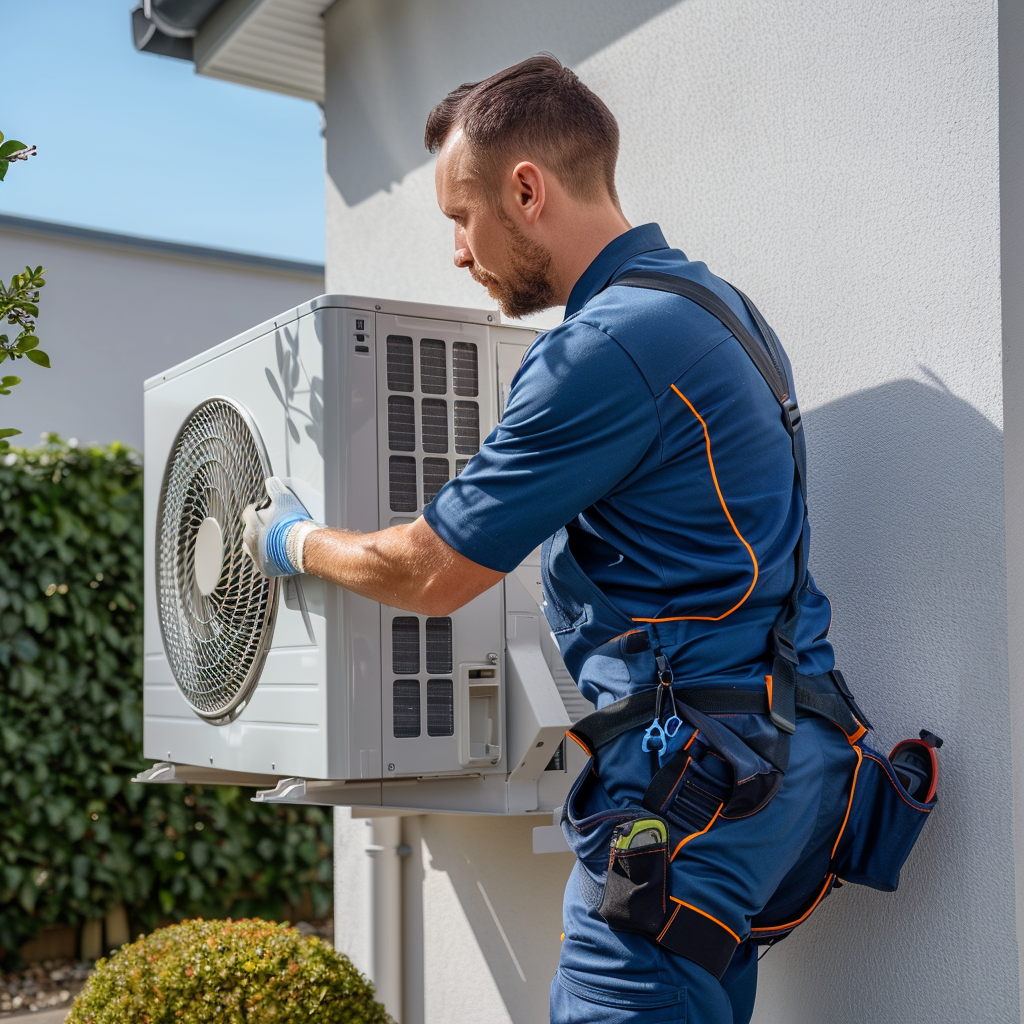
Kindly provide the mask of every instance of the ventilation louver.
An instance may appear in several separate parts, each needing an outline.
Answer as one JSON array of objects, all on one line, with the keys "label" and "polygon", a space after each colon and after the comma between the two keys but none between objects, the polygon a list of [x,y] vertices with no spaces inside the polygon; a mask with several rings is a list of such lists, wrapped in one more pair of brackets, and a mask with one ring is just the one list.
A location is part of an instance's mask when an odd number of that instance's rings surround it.
[{"label": "ventilation louver", "polygon": [[396,738],[414,738],[420,736],[420,682],[416,679],[399,679],[393,683],[393,733]]},{"label": "ventilation louver", "polygon": [[480,446],[479,355],[477,343],[397,335],[387,335],[386,348],[387,410],[388,451],[414,453],[409,455],[390,455],[388,466],[388,494],[390,511],[397,513],[415,513],[431,502],[447,481],[460,474]]},{"label": "ventilation louver", "polygon": [[429,679],[427,683],[427,734],[431,737],[453,736],[454,732],[454,700],[453,679]]},{"label": "ventilation louver", "polygon": [[392,621],[392,648],[393,670],[395,674],[405,675],[418,674],[420,670],[420,642],[419,638],[420,620],[414,616],[396,616]]},{"label": "ventilation louver", "polygon": [[243,549],[241,513],[246,506],[263,498],[271,467],[256,426],[244,409],[228,398],[214,398],[200,404],[185,421],[172,448],[163,479],[156,534],[157,590],[159,619],[169,663],[179,689],[195,713],[216,724],[227,723],[241,712],[257,682],[271,645],[279,595],[276,582],[261,575]]}]

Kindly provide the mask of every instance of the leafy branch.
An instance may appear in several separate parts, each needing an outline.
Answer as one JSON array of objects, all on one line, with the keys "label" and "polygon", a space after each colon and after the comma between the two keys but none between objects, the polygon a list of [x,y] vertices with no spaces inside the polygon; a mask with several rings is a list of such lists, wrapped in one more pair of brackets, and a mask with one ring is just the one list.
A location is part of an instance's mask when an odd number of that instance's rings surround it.
[{"label": "leafy branch", "polygon": [[38,155],[36,145],[27,146],[22,142],[14,140],[4,141],[4,134],[0,131],[0,181],[3,180],[11,163],[18,161],[26,161],[32,156]]},{"label": "leafy branch", "polygon": [[[6,333],[0,333],[0,364],[9,359],[14,360],[27,357],[32,363],[47,368],[51,367],[48,355],[38,348],[39,340],[35,332],[38,309],[39,291],[46,283],[43,277],[45,272],[41,266],[34,269],[26,266],[24,272],[13,276],[9,286],[0,281],[0,322],[14,327],[18,330],[13,339]],[[9,394],[11,389],[21,382],[21,378],[13,375],[5,375],[0,378],[0,394]],[[0,441],[21,432],[12,428],[0,429]]]},{"label": "leafy branch", "polygon": [[[8,334],[0,333],[0,365],[6,360],[27,358],[35,364],[47,368],[51,367],[48,355],[38,348],[39,340],[35,332],[40,289],[45,285],[43,267],[26,267],[25,272],[14,275],[8,287],[0,279],[0,327],[4,324],[18,329],[13,339]],[[35,145],[28,146],[17,140],[6,140],[0,131],[0,182],[4,179],[10,164],[19,161],[26,161],[37,152]],[[21,383],[21,377],[11,374],[0,375],[0,395],[9,395],[12,388]],[[0,428],[0,453],[9,449],[8,438],[22,433],[17,428]]]}]

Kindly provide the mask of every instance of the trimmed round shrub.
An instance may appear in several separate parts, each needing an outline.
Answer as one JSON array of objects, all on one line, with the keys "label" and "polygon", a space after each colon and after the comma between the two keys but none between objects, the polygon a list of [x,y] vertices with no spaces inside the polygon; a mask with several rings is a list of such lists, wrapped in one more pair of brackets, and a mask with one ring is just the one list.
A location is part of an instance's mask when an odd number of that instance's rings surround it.
[{"label": "trimmed round shrub", "polygon": [[110,958],[97,961],[95,972],[72,1006],[65,1024],[243,1024],[395,1024],[382,1005],[374,1000],[374,985],[357,971],[349,959],[314,937],[306,937],[294,928],[257,919],[208,921],[197,919],[162,928],[122,948]]}]

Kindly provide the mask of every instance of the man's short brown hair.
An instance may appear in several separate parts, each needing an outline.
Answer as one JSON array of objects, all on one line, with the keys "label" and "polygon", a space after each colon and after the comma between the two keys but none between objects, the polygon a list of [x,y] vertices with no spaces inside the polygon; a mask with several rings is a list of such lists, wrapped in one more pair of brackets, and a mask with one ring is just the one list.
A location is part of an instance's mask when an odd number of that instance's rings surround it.
[{"label": "man's short brown hair", "polygon": [[522,158],[534,159],[550,168],[570,195],[582,201],[597,201],[606,194],[618,203],[614,179],[619,140],[618,124],[606,105],[552,55],[545,54],[530,58],[479,82],[462,84],[434,107],[426,122],[425,145],[430,152],[437,152],[454,129],[460,128],[480,162],[483,183],[493,196],[497,180],[510,163]]}]

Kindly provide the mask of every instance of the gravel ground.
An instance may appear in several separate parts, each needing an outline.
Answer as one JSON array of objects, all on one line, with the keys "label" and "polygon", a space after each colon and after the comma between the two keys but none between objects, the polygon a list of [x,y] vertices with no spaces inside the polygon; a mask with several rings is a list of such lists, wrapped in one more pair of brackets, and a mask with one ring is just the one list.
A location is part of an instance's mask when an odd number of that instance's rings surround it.
[{"label": "gravel ground", "polygon": [[32,964],[21,971],[6,973],[0,971],[0,1020],[33,1011],[70,1006],[71,1001],[84,984],[92,970],[92,963],[66,960],[49,960]]},{"label": "gravel ground", "polygon": [[[94,967],[91,961],[78,962],[61,958],[28,965],[24,970],[7,973],[0,971],[0,1020],[57,1008],[69,1008],[74,997],[84,985]],[[333,918],[311,922],[299,922],[294,926],[305,934],[315,934],[330,942],[333,937]]]}]

